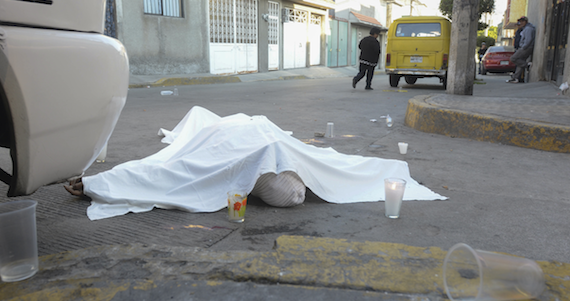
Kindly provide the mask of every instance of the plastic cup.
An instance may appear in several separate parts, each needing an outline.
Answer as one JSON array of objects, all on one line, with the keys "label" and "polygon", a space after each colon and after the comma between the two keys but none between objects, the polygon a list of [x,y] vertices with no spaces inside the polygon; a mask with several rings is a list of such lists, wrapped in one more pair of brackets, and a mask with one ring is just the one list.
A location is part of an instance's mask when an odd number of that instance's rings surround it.
[{"label": "plastic cup", "polygon": [[401,154],[406,154],[407,152],[408,147],[408,143],[403,142],[399,142],[398,145],[400,153]]},{"label": "plastic cup", "polygon": [[37,234],[36,231],[36,210],[37,202],[32,200],[24,200],[0,204],[0,277],[3,282],[13,282],[26,279],[34,275],[38,270]]},{"label": "plastic cup", "polygon": [[230,191],[227,193],[228,197],[228,215],[229,221],[238,223],[242,223],[244,220],[245,213],[247,201],[247,193],[243,191]]},{"label": "plastic cup", "polygon": [[325,137],[329,138],[333,138],[334,136],[334,123],[330,122],[328,124],[327,122],[327,127],[325,135]]},{"label": "plastic cup", "polygon": [[402,179],[396,178],[388,178],[384,180],[385,196],[385,216],[389,218],[399,218],[402,201],[405,189],[406,181]]},{"label": "plastic cup", "polygon": [[475,250],[462,242],[453,246],[446,255],[443,267],[444,287],[450,300],[473,300],[477,301],[490,300],[509,300],[532,299],[536,298],[545,290],[545,281],[542,270],[538,264],[532,260],[480,250]]}]

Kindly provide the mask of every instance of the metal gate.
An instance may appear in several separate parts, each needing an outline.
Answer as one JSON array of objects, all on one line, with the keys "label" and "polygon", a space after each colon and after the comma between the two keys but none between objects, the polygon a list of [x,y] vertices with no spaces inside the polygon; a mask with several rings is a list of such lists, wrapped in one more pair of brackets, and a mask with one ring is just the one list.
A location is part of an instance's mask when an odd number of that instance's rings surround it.
[{"label": "metal gate", "polygon": [[564,70],[564,66],[568,37],[568,33],[570,17],[570,1],[558,0],[552,0],[551,13],[551,19],[549,31],[549,42],[547,50],[547,64],[546,68],[547,72],[546,76],[549,80],[554,81],[558,84],[562,84]]},{"label": "metal gate", "polygon": [[225,74],[251,72],[257,71],[257,61],[258,57],[257,52],[257,0],[209,0],[210,34],[210,72],[214,74]]},{"label": "metal gate", "polygon": [[331,30],[331,34],[328,41],[328,54],[327,66],[331,67],[348,66],[348,22],[336,20],[331,20],[330,23]]},{"label": "metal gate", "polygon": [[321,30],[322,16],[311,13],[310,17],[309,30],[310,61],[310,65],[320,65],[321,53]]},{"label": "metal gate", "polygon": [[269,31],[268,46],[268,70],[279,70],[279,11],[279,3],[268,1],[269,11],[269,18],[268,25]]},{"label": "metal gate", "polygon": [[283,26],[284,28],[284,68],[297,68],[306,67],[307,33],[308,12],[306,11],[285,8],[284,11],[285,22]]}]

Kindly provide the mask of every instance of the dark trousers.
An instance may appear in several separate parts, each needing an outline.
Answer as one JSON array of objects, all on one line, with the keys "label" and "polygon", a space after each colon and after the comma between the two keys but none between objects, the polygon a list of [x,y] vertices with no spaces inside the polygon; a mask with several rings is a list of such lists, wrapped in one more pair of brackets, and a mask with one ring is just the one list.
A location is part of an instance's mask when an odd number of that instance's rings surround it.
[{"label": "dark trousers", "polygon": [[374,73],[375,66],[369,66],[371,65],[361,63],[359,68],[359,72],[354,78],[355,82],[359,82],[366,74],[366,87],[371,87],[371,84]]},{"label": "dark trousers", "polygon": [[531,56],[533,52],[533,48],[529,48],[525,49],[520,48],[511,56],[510,60],[517,66],[515,72],[512,77],[514,79],[520,79],[524,71],[527,66],[527,59]]}]

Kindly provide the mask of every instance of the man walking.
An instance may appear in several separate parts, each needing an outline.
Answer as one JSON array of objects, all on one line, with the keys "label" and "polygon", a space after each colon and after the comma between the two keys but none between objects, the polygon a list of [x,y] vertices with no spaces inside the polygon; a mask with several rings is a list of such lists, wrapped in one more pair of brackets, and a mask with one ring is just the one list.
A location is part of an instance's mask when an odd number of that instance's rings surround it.
[{"label": "man walking", "polygon": [[377,39],[380,33],[380,28],[374,26],[370,31],[370,36],[366,37],[361,40],[359,44],[360,50],[361,48],[359,73],[353,78],[352,84],[353,88],[356,88],[356,84],[366,75],[366,90],[374,90],[371,86],[371,82],[374,74],[374,70],[377,65],[380,53],[380,44]]},{"label": "man walking", "polygon": [[527,60],[532,54],[534,46],[535,38],[535,26],[528,22],[528,18],[524,16],[517,20],[520,24],[522,30],[520,34],[520,38],[519,49],[516,50],[515,54],[512,55],[510,59],[516,66],[516,70],[511,79],[506,82],[513,83],[518,83],[522,82],[519,79],[524,70],[528,65]]}]

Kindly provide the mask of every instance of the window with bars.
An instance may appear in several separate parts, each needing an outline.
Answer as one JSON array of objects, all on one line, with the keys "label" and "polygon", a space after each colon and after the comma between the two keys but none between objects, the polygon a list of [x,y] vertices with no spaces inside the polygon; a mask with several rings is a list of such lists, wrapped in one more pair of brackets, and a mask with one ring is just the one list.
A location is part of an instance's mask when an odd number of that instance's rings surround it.
[{"label": "window with bars", "polygon": [[270,1],[268,2],[269,8],[269,15],[273,17],[269,19],[269,29],[269,34],[268,41],[269,39],[269,44],[273,45],[277,45],[279,40],[279,3]]},{"label": "window with bars", "polygon": [[257,43],[257,4],[256,0],[209,0],[210,22],[210,41],[213,43],[234,43],[253,44]]},{"label": "window with bars", "polygon": [[159,15],[173,17],[183,17],[181,12],[182,10],[182,5],[181,0],[144,0],[144,13],[146,14]]}]

